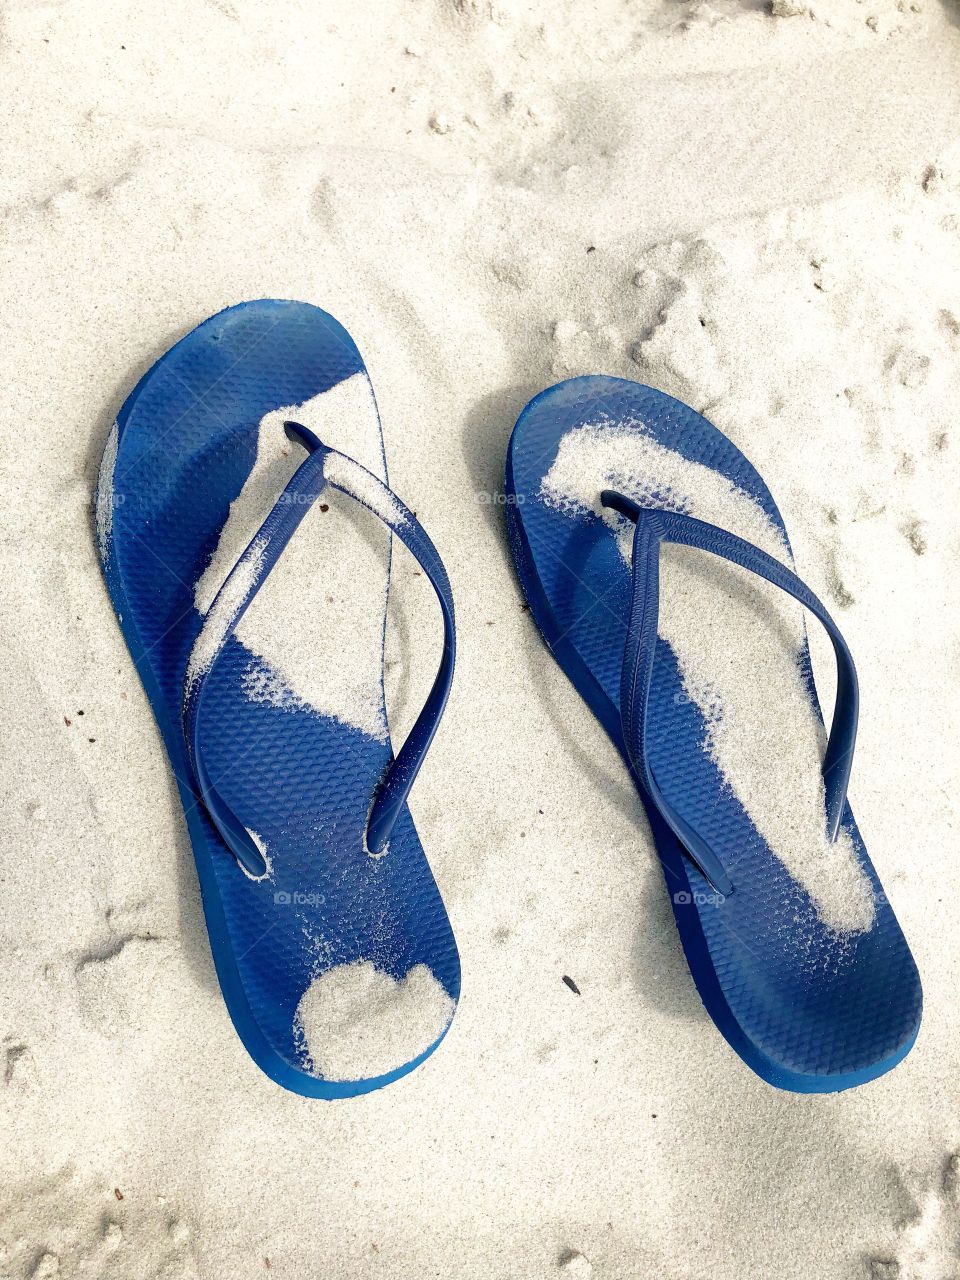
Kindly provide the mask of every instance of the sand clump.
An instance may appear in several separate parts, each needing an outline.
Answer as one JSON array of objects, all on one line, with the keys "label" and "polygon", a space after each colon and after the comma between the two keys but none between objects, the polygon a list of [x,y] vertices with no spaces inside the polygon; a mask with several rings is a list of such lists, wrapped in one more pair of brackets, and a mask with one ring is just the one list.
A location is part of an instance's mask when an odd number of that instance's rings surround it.
[{"label": "sand clump", "polygon": [[184,700],[189,698],[196,684],[210,669],[229,636],[238,612],[257,585],[264,572],[266,555],[269,545],[268,537],[262,536],[254,539],[229,571],[213,601],[204,614],[204,621],[190,655],[186,670],[184,684]]},{"label": "sand clump", "polygon": [[347,1081],[373,1078],[396,1070],[424,1053],[444,1033],[454,1014],[454,1002],[425,964],[415,965],[400,982],[367,961],[335,966],[316,977],[300,999],[295,1021],[312,1071],[326,1080]]},{"label": "sand clump", "polygon": [[[704,748],[776,857],[810,895],[825,924],[842,932],[868,930],[874,918],[873,891],[858,862],[849,833],[841,830],[835,843],[826,837],[823,781],[820,773],[824,736],[801,675],[801,657],[804,634],[801,606],[747,571],[693,548],[667,544],[662,547],[658,633],[674,652],[686,694],[704,717]],[[574,515],[599,514],[613,526],[623,558],[630,564],[633,525],[600,505],[600,491],[608,486],[646,504],[684,513],[731,531],[792,568],[785,541],[755,500],[708,467],[690,461],[652,440],[642,423],[600,422],[576,428],[564,437],[540,491],[548,502]]]},{"label": "sand clump", "polygon": [[[281,707],[307,707],[354,727],[382,742],[387,738],[387,727],[382,692],[382,640],[389,557],[389,531],[353,498],[332,488],[312,505],[233,633],[252,656],[242,681],[249,697]],[[266,415],[260,426],[256,462],[230,512],[211,560],[195,587],[195,605],[205,615],[225,577],[308,454],[286,436],[284,421],[299,421],[346,458],[328,454],[325,464],[345,488],[352,484],[375,511],[382,494],[350,460],[382,479],[385,473],[376,407],[368,378],[359,372],[303,405],[283,407]],[[384,513],[399,520],[402,513],[391,504]]]}]

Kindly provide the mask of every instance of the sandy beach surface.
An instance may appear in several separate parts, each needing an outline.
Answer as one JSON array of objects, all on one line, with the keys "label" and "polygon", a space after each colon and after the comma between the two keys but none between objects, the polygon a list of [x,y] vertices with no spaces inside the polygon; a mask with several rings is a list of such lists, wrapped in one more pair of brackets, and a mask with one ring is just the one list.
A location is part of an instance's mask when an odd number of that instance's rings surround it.
[{"label": "sandy beach surface", "polygon": [[[375,4],[200,0],[140,4],[9,0],[0,10],[2,387],[0,551],[3,853],[0,865],[0,1275],[7,1280],[189,1280],[592,1276],[614,1280],[949,1280],[960,1275],[960,865],[956,856],[960,722],[960,7],[941,0],[388,0]],[[262,296],[302,298],[330,310],[356,337],[377,392],[393,485],[429,528],[455,584],[462,646],[453,698],[411,803],[464,959],[464,994],[449,1037],[423,1067],[386,1090],[337,1104],[287,1094],[257,1070],[232,1029],[213,971],[186,828],[153,719],[114,617],[97,562],[91,503],[100,453],[125,392],[171,343],[220,307]],[[647,381],[701,409],[754,461],[784,512],[800,572],[834,612],[858,660],[863,712],[851,794],[859,825],[923,974],[926,1014],[915,1050],[891,1075],[847,1094],[805,1097],[770,1089],[731,1052],[703,1010],[682,956],[650,834],[617,754],[539,640],[514,581],[499,498],[508,433],[527,398],[559,378],[595,371]],[[438,632],[426,582],[397,556],[388,641],[390,723],[398,739],[418,707],[436,660]],[[829,702],[829,653],[815,652]]]}]

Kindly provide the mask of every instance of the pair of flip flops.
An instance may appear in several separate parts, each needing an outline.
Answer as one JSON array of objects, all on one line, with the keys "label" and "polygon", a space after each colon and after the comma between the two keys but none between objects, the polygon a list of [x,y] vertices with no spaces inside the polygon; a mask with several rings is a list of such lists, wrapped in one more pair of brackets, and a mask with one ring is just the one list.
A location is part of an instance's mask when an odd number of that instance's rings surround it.
[{"label": "pair of flip flops", "polygon": [[[308,1097],[348,1097],[383,1086],[417,1067],[447,1034],[460,992],[460,964],[452,930],[406,803],[452,684],[456,639],[452,592],[438,552],[413,514],[389,488],[376,403],[358,348],[327,313],[303,303],[263,299],[221,311],[180,341],[135,385],[106,443],[98,486],[97,537],[108,588],[166,745],[188,824],[217,975],[234,1025],[252,1057],[275,1082]],[[520,583],[545,642],[621,752],[648,815],[685,952],[704,1005],[731,1046],[764,1080],[794,1091],[834,1091],[875,1078],[904,1058],[917,1034],[922,999],[917,971],[845,801],[857,723],[857,679],[849,652],[829,613],[795,574],[783,520],[758,473],[722,434],[689,408],[659,392],[621,379],[584,376],[548,389],[525,408],[510,440],[506,480],[509,532]],[[438,597],[444,644],[438,674],[412,731],[394,754],[387,725],[383,685],[383,645],[393,535],[413,553]],[[826,747],[802,621],[772,595],[801,602],[827,630],[838,660],[837,705]]]}]

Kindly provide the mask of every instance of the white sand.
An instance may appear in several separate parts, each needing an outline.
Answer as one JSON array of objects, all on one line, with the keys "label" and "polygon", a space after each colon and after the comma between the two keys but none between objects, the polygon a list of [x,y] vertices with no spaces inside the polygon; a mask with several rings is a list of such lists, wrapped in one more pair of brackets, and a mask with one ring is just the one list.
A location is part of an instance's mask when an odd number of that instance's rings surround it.
[{"label": "white sand", "polygon": [[269,540],[265,535],[253,539],[243,553],[229,569],[209,606],[204,611],[203,622],[187,663],[184,682],[184,702],[189,698],[198,681],[209,671],[228,637],[238,612],[262,576]]},{"label": "white sand", "polygon": [[115,423],[111,428],[105,444],[98,473],[95,516],[98,547],[102,560],[106,560],[110,552],[110,540],[112,529],[114,505],[113,480],[116,465],[119,437],[118,428]]},{"label": "white sand", "polygon": [[[4,211],[0,589],[4,727],[0,939],[0,1274],[23,1280],[49,1255],[63,1277],[346,1278],[432,1275],[767,1280],[941,1280],[957,1270],[955,1154],[960,1150],[960,964],[956,942],[960,637],[957,500],[960,405],[960,33],[956,7],[929,0],[811,0],[816,16],[778,17],[735,1],[384,3],[376,7],[237,0],[101,6],[14,0],[0,27]],[[382,1092],[332,1106],[297,1098],[266,1081],[239,1045],[216,987],[185,828],[150,712],[110,609],[97,561],[90,506],[101,452],[126,391],[171,342],[221,306],[262,295],[302,297],[328,307],[359,341],[383,414],[391,483],[435,538],[455,586],[461,647],[452,701],[413,796],[413,813],[450,910],[464,962],[464,996],[445,1042],[420,1070]],[[824,1098],[781,1095],[751,1076],[707,1020],[685,969],[655,855],[624,767],[520,609],[496,494],[512,419],[530,395],[558,377],[592,370],[647,380],[703,409],[753,460],[781,505],[803,576],[836,614],[859,664],[863,713],[851,796],[867,845],[918,958],[928,1002],[918,1046],[892,1075],[853,1093]],[[399,738],[433,679],[440,634],[429,584],[397,549],[388,700]],[[816,673],[829,706],[832,654],[819,648]],[[305,605],[325,602],[320,577],[303,569]],[[383,526],[342,497],[375,539]]]},{"label": "white sand", "polygon": [[[388,531],[350,497],[330,487],[310,508],[238,626],[235,636],[254,657],[243,679],[249,697],[283,707],[307,707],[355,727],[382,741],[388,736],[382,693],[381,652],[389,545]],[[260,425],[256,463],[232,507],[212,559],[195,587],[195,606],[205,614],[230,569],[280,497],[286,484],[308,453],[286,437],[283,422],[293,418],[309,428],[326,444],[351,456],[328,455],[324,467],[338,468],[375,503],[380,492],[360,468],[385,475],[376,407],[367,376],[357,374],[302,405],[285,407],[267,414]]]},{"label": "white sand", "polygon": [[[769,847],[810,896],[819,915],[829,927],[844,932],[868,930],[875,916],[872,887],[857,861],[850,834],[842,828],[835,842],[827,840],[824,789],[820,768],[826,739],[802,678],[803,611],[799,604],[749,571],[693,548],[667,543],[661,553],[658,635],[670,646],[677,660],[684,693],[705,717],[703,747]],[[757,502],[707,466],[693,463],[647,436],[642,420],[615,424],[603,419],[568,432],[540,489],[547,502],[577,518],[595,512],[613,528],[624,562],[631,564],[634,525],[600,503],[600,491],[609,487],[644,504],[687,514],[737,534],[788,566],[794,568],[785,540]]]},{"label": "white sand", "polygon": [[364,468],[352,458],[342,453],[329,453],[324,460],[324,476],[327,481],[363,504],[394,530],[399,531],[407,524],[407,516],[401,504],[393,494],[384,487],[370,471]]},{"label": "white sand", "polygon": [[268,881],[273,877],[273,864],[268,845],[258,833],[249,828],[245,828],[264,860],[265,869],[261,875],[255,876],[238,861],[238,866],[245,876],[253,882]]},{"label": "white sand", "polygon": [[315,978],[299,1002],[295,1021],[313,1072],[327,1080],[348,1081],[373,1078],[401,1067],[425,1052],[447,1028],[453,1015],[455,1004],[426,965],[415,965],[399,982],[367,961],[334,966]]}]

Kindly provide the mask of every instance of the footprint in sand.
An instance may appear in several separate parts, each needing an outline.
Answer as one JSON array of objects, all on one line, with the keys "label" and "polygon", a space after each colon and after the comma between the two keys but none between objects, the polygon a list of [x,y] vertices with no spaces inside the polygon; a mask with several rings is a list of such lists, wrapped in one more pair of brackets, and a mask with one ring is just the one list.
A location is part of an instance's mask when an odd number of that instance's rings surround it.
[{"label": "footprint in sand", "polygon": [[581,326],[569,319],[561,319],[554,324],[552,332],[553,346],[552,372],[556,378],[565,378],[575,376],[587,369],[597,367],[618,369],[623,363],[623,342],[620,332],[614,325],[605,323],[597,316],[590,324]]},{"label": "footprint in sand", "polygon": [[898,1242],[890,1255],[868,1258],[867,1263],[869,1280],[958,1280],[960,1276],[960,1152],[948,1157],[930,1188],[918,1203],[917,1211],[902,1228]]},{"label": "footprint in sand", "polygon": [[37,1087],[38,1082],[35,1062],[29,1046],[13,1037],[8,1037],[4,1042],[0,1059],[0,1079],[6,1088],[20,1093],[31,1092]]},{"label": "footprint in sand", "polygon": [[920,518],[912,517],[904,521],[899,527],[899,531],[907,540],[914,554],[921,556],[926,553],[928,546],[925,530],[926,522]]},{"label": "footprint in sand", "polygon": [[117,1035],[125,1028],[138,1029],[149,1019],[149,993],[157,981],[160,969],[168,954],[165,940],[145,926],[135,923],[142,908],[136,907],[129,913],[110,908],[106,913],[104,934],[76,955],[73,970],[80,1009],[85,1019],[104,1034]]},{"label": "footprint in sand", "polygon": [[889,353],[884,364],[885,371],[897,382],[908,390],[917,390],[926,383],[931,365],[931,358],[925,354],[905,346],[895,348]]},{"label": "footprint in sand", "polygon": [[0,1191],[0,1276],[5,1280],[50,1280],[60,1277],[88,1276],[101,1280],[130,1280],[134,1276],[160,1277],[164,1280],[198,1280],[199,1274],[189,1223],[169,1199],[141,1186],[125,1194],[113,1185],[117,1179],[126,1187],[123,1177],[115,1172],[93,1180],[79,1177],[70,1166],[53,1175],[28,1179]]},{"label": "footprint in sand", "polygon": [[588,1277],[593,1275],[593,1267],[587,1257],[576,1249],[567,1249],[561,1254],[558,1264],[558,1268],[564,1277]]},{"label": "footprint in sand", "polygon": [[635,273],[634,282],[649,317],[631,353],[645,380],[702,409],[722,397],[729,389],[729,378],[717,351],[716,332],[706,299],[710,289],[728,272],[726,263],[718,248],[709,240],[702,238],[688,242],[679,240],[654,247],[649,256],[650,262]]}]

